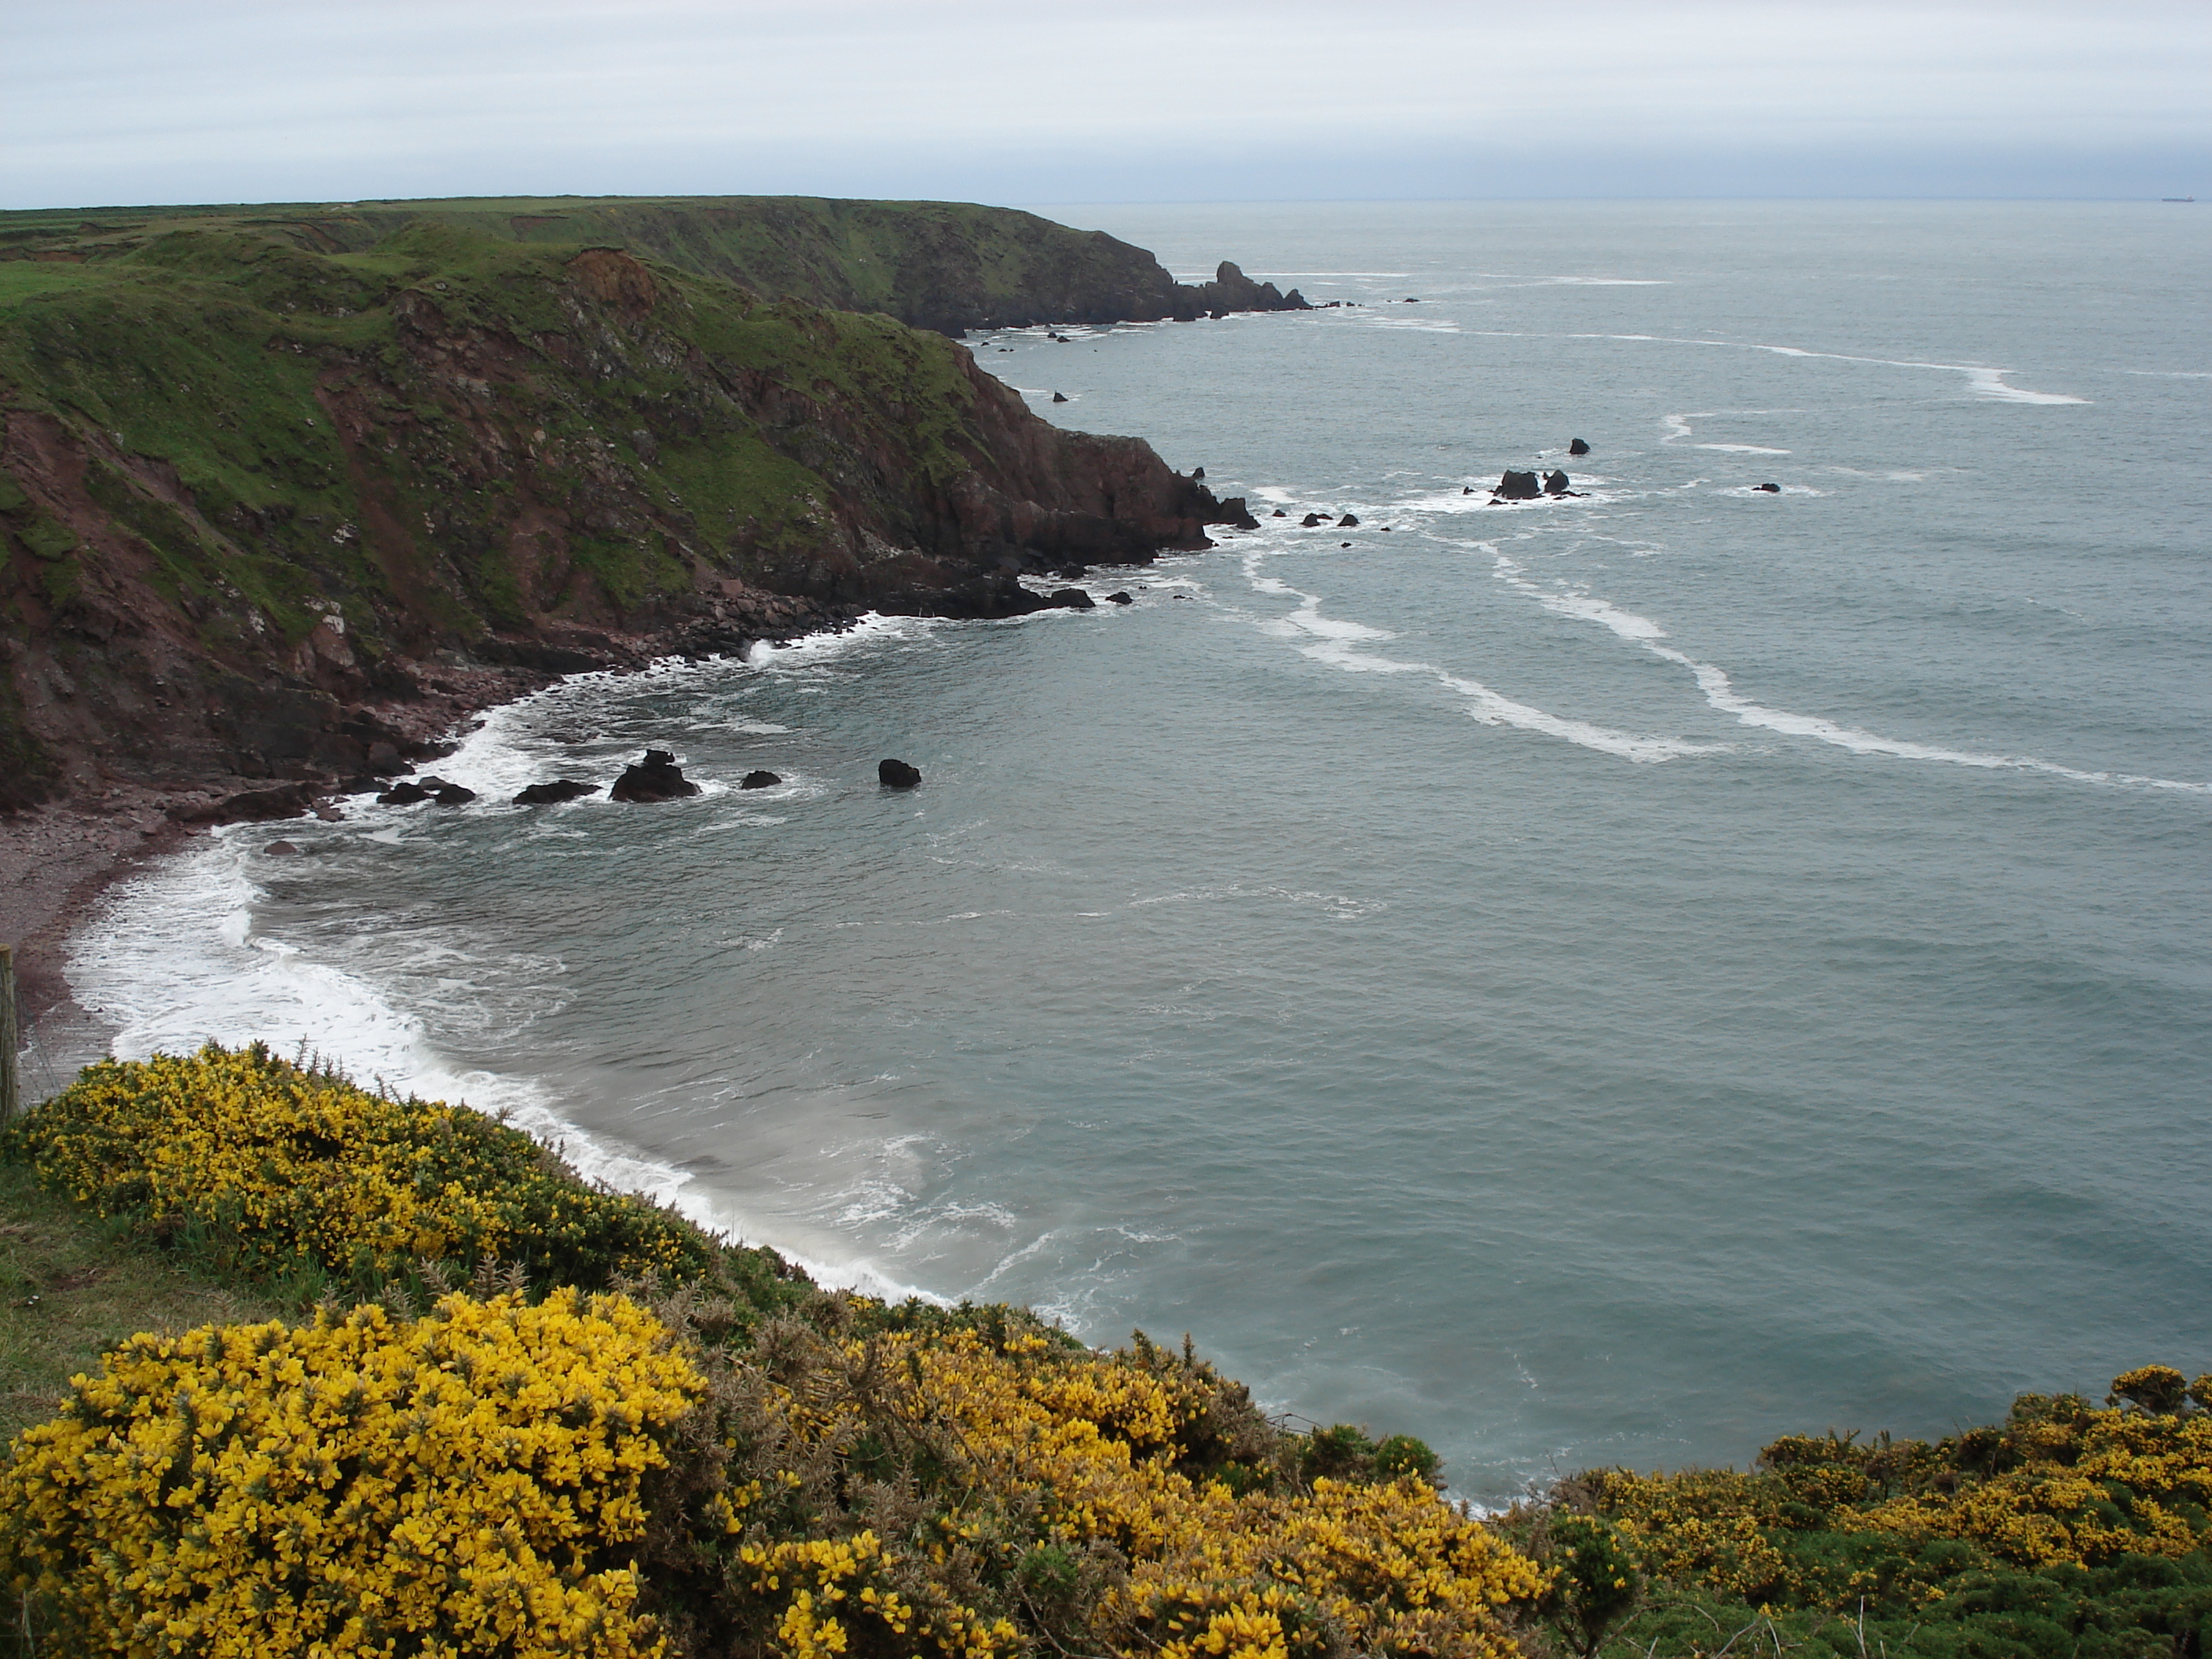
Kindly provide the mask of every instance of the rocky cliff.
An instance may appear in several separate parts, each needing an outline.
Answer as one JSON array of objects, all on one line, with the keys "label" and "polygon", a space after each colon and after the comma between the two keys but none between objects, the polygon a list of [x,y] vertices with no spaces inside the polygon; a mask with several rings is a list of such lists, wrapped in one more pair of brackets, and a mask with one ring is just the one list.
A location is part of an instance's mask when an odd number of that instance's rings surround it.
[{"label": "rocky cliff", "polygon": [[287,226],[155,229],[100,258],[0,260],[0,804],[17,805],[114,781],[276,792],[362,769],[380,744],[416,743],[462,708],[513,694],[548,674],[672,650],[720,651],[872,608],[936,614],[1004,614],[1035,606],[1017,573],[1151,558],[1158,549],[1205,547],[1206,524],[1244,520],[1136,440],[1065,433],[1038,419],[953,341],[882,316],[778,297],[617,249],[493,238],[426,218],[356,251],[311,249]]},{"label": "rocky cliff", "polygon": [[766,297],[791,296],[833,308],[884,313],[916,326],[957,335],[970,328],[1195,318],[1229,312],[1306,309],[1304,298],[1249,279],[1227,263],[1207,284],[1180,285],[1146,252],[1099,232],[1082,232],[1019,210],[970,204],[734,197],[714,198],[458,200],[182,209],[114,209],[0,214],[0,258],[97,261],[140,248],[154,237],[179,228],[248,229],[307,251],[335,253],[365,252],[417,225],[441,225],[501,241],[616,246],[642,258],[737,283]]}]

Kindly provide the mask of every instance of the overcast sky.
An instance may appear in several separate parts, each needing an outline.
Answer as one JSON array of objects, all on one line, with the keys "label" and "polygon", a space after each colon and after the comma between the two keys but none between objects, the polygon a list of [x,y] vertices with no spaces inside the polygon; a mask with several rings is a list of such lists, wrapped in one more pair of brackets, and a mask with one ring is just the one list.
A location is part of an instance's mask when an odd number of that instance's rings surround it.
[{"label": "overcast sky", "polygon": [[837,0],[803,6],[686,0],[0,0],[0,205],[10,207],[502,194],[796,193],[1034,202],[1657,196],[2212,196],[2212,0],[2126,3],[1651,3],[1385,0],[1089,3]]}]

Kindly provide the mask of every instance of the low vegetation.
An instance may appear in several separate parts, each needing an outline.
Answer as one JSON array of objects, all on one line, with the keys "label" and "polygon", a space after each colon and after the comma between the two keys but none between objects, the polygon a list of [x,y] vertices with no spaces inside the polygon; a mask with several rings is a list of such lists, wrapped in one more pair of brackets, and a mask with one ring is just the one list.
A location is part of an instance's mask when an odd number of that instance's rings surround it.
[{"label": "low vegetation", "polygon": [[[0,1476],[0,1571],[15,1599],[1,1645],[21,1654],[785,1656],[788,1659],[1382,1659],[1726,1655],[2202,1657],[2212,1626],[2212,1378],[2149,1365],[2117,1377],[2109,1397],[2023,1395],[2005,1423],[1930,1443],[1833,1435],[1779,1439],[1747,1471],[1588,1472],[1488,1520],[1444,1499],[1428,1447],[1346,1424],[1294,1433],[1183,1344],[1093,1351],[1020,1309],[883,1303],[819,1290],[772,1255],[712,1238],[670,1211],[585,1183],[526,1136],[464,1108],[366,1091],[323,1067],[211,1046],[195,1057],[97,1065],[7,1134],[0,1346],[22,1426]],[[70,1287],[96,1283],[112,1293],[72,1307]]]}]

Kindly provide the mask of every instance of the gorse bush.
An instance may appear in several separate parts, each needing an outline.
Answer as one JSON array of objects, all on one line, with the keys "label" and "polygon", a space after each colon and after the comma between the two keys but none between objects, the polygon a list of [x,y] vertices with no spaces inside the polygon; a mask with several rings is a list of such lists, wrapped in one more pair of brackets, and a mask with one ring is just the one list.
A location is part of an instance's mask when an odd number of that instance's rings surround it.
[{"label": "gorse bush", "polygon": [[[1551,1512],[1525,1531],[1533,1548],[1571,1581],[1577,1569],[1553,1540],[1601,1528],[1607,1547],[1650,1581],[1650,1610],[1621,1628],[1620,1652],[1698,1653],[1734,1613],[1770,1621],[1779,1643],[1793,1632],[1814,1651],[1857,1652],[1862,1640],[1900,1654],[2123,1656],[2212,1652],[2212,1378],[2154,1365],[2124,1373],[2102,1407],[2080,1395],[2021,1395],[2004,1422],[1932,1443],[1834,1435],[1785,1437],[1765,1449],[1753,1472],[1696,1470],[1663,1475],[1604,1469],[1578,1476],[1557,1489]],[[1582,1629],[1609,1626],[1629,1610],[1589,1597]]]},{"label": "gorse bush", "polygon": [[370,1093],[332,1073],[287,1062],[258,1044],[232,1051],[211,1044],[192,1057],[100,1062],[9,1131],[8,1144],[49,1186],[65,1190],[103,1215],[138,1218],[212,1255],[216,1266],[265,1279],[327,1279],[373,1290],[420,1261],[456,1263],[464,1276],[486,1260],[517,1264],[535,1283],[602,1288],[618,1274],[696,1274],[715,1259],[714,1244],[690,1223],[643,1200],[588,1187],[529,1136],[465,1107]]},{"label": "gorse bush", "polygon": [[536,1307],[514,1294],[483,1302],[453,1295],[427,1319],[400,1322],[374,1304],[291,1329],[279,1323],[198,1329],[172,1341],[138,1336],[108,1356],[98,1377],[80,1378],[58,1419],[20,1436],[0,1482],[0,1571],[35,1604],[41,1652],[283,1659],[344,1653],[529,1658],[584,1653],[618,1659],[665,1650],[636,1605],[640,1585],[629,1558],[647,1527],[640,1483],[666,1461],[660,1439],[700,1392],[703,1381],[659,1322],[623,1297],[560,1291]]},{"label": "gorse bush", "polygon": [[[1002,1308],[919,1321],[854,1298],[827,1297],[763,1328],[750,1350],[708,1356],[708,1394],[674,1452],[655,1514],[683,1521],[661,1537],[648,1569],[660,1609],[691,1652],[778,1651],[802,1659],[845,1653],[984,1659],[1043,1644],[1061,1651],[1189,1659],[1315,1659],[1354,1653],[1481,1659],[1513,1653],[1515,1613],[1544,1589],[1545,1574],[1412,1474],[1377,1482],[1299,1478],[1304,1440],[1269,1425],[1242,1390],[1194,1358],[1141,1342],[1121,1354],[1092,1353],[1029,1317]],[[662,1306],[679,1327],[696,1317],[687,1292]]]}]

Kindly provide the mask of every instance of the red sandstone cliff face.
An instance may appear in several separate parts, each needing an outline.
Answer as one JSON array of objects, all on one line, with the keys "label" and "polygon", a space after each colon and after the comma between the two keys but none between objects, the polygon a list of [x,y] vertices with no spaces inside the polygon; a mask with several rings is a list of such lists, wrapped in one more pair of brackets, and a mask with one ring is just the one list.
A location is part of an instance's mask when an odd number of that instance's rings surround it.
[{"label": "red sandstone cliff face", "polygon": [[420,744],[461,709],[516,694],[550,673],[830,626],[866,607],[962,617],[1034,608],[1018,573],[1148,560],[1159,550],[1205,548],[1206,524],[1244,519],[1134,440],[1064,433],[1038,418],[957,343],[892,322],[754,296],[605,249],[577,252],[428,243],[381,270],[234,238],[155,246],[164,265],[0,317],[0,529],[9,556],[0,573],[0,805],[102,781],[307,783],[361,769],[378,744]]}]

